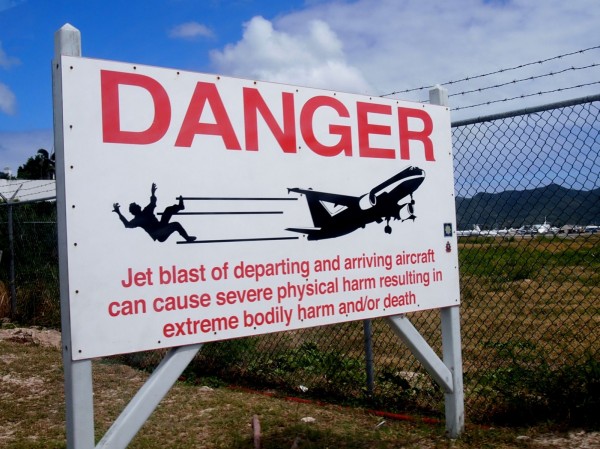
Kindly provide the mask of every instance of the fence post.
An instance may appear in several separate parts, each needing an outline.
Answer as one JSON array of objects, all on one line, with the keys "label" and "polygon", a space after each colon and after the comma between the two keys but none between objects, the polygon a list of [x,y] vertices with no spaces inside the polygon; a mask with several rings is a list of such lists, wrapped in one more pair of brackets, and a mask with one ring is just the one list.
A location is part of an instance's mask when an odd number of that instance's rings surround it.
[{"label": "fence post", "polygon": [[367,395],[368,399],[372,399],[374,391],[374,362],[373,358],[372,337],[372,323],[370,319],[363,320],[365,352]]},{"label": "fence post", "polygon": [[17,304],[15,274],[15,261],[14,238],[13,211],[12,201],[8,203],[8,228],[9,250],[9,279],[10,301],[10,317],[13,322],[16,318]]},{"label": "fence post", "polygon": [[17,303],[15,273],[15,262],[14,239],[13,208],[14,199],[23,185],[21,184],[9,199],[0,193],[0,195],[7,204],[8,238],[9,242],[9,279],[10,301],[10,317],[13,322],[16,318],[17,308]]},{"label": "fence post", "polygon": [[[441,317],[442,339],[443,362],[451,372],[452,390],[445,393],[445,403],[446,429],[450,438],[455,438],[459,436],[464,429],[464,420],[465,416],[464,405],[463,372],[462,361],[459,305],[448,307],[440,309]],[[430,103],[448,107],[448,94],[447,89],[437,85],[429,91]]]}]

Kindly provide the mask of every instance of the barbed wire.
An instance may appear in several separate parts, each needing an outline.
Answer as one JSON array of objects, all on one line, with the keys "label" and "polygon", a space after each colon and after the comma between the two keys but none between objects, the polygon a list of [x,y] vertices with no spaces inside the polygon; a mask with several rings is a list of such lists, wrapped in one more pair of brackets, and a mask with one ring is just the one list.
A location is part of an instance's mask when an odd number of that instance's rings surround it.
[{"label": "barbed wire", "polygon": [[448,97],[470,94],[471,93],[478,93],[483,91],[506,86],[509,85],[513,85],[521,82],[530,81],[546,77],[553,76],[568,72],[573,71],[583,70],[600,66],[600,63],[595,63],[585,66],[576,67],[572,66],[562,70],[549,72],[545,74],[532,76],[527,77],[484,87],[451,94]]},{"label": "barbed wire", "polygon": [[506,98],[498,100],[492,100],[472,105],[453,108],[454,111],[489,105],[491,104],[521,99],[534,96],[560,92],[573,89],[590,86],[596,84],[600,84],[600,80],[595,82],[587,83],[569,87],[553,89],[554,90],[541,91],[529,94],[524,94],[510,98]]},{"label": "barbed wire", "polygon": [[12,193],[16,191],[19,186],[21,186],[20,191],[32,190],[36,190],[44,187],[51,186],[55,186],[55,180],[50,180],[43,184],[36,184],[25,186],[25,185],[36,182],[38,182],[41,180],[23,180],[17,179],[19,180],[10,180],[10,184],[6,184],[6,187],[17,187],[11,190],[7,189],[7,193]]},{"label": "barbed wire", "polygon": [[[500,74],[534,65],[540,65],[552,61],[575,55],[582,54],[586,52],[600,48],[600,45],[595,46],[580,50],[563,54],[548,58],[511,67],[494,71],[466,77],[461,79],[449,81],[442,83],[435,83],[446,86],[482,78],[493,75]],[[428,85],[430,86],[425,86],[397,91],[381,95],[381,97],[418,91],[435,87],[435,85]]]},{"label": "barbed wire", "polygon": [[[40,180],[10,180],[13,181],[5,186],[9,189],[1,191],[5,195],[12,196],[15,192],[19,191],[18,198],[23,198],[37,196],[48,193],[54,195],[56,194],[55,181],[52,180],[45,183],[36,185],[31,183]],[[17,188],[20,184],[21,188]]]},{"label": "barbed wire", "polygon": [[19,195],[22,198],[33,196],[36,196],[47,193],[51,193],[55,195],[56,191],[55,189],[47,189],[45,190],[39,190],[28,193],[27,194]]}]

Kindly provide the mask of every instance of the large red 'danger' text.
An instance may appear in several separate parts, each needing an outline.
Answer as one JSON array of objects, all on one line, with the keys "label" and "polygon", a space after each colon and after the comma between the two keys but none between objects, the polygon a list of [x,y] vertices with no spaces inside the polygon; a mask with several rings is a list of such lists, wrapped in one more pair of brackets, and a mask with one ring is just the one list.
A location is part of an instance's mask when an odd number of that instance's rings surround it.
[{"label": "large red 'danger' text", "polygon": [[[298,131],[307,148],[316,154],[327,157],[342,155],[370,158],[398,159],[411,160],[411,150],[424,152],[425,161],[435,161],[434,148],[431,137],[433,130],[433,120],[424,108],[394,107],[388,103],[356,101],[350,106],[333,96],[315,95],[298,105],[298,97],[292,92],[282,91],[280,104],[268,104],[258,88],[252,87],[240,87],[240,104],[235,106],[235,111],[243,111],[244,130],[235,129],[228,110],[215,83],[197,82],[193,91],[189,91],[189,101],[181,123],[173,123],[172,102],[166,88],[156,79],[143,74],[101,70],[101,97],[103,142],[108,143],[147,145],[159,142],[173,126],[177,136],[172,144],[176,147],[191,147],[197,135],[219,136],[227,150],[259,151],[259,115],[283,153],[292,154],[298,151]],[[119,86],[130,86],[143,89],[150,94],[154,108],[153,120],[146,130],[127,130],[122,127]],[[315,115],[322,108],[326,108],[340,119],[340,123],[329,123],[327,128],[330,139],[326,140],[315,131]],[[384,138],[398,135],[398,141],[388,147],[373,145],[375,137]],[[204,108],[209,108],[214,119],[209,122],[201,120]],[[353,148],[358,148],[358,154],[353,153]],[[239,141],[243,136],[244,147]]]}]

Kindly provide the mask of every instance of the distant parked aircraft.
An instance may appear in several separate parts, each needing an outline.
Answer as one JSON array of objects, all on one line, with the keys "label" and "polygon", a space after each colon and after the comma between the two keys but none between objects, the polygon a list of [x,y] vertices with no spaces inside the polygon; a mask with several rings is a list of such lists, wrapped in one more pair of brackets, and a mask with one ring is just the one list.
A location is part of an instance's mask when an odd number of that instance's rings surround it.
[{"label": "distant parked aircraft", "polygon": [[457,231],[457,236],[461,237],[461,236],[465,237],[466,236],[476,236],[480,235],[482,231],[481,230],[479,226],[480,225],[474,224],[472,230],[461,230]]},{"label": "distant parked aircraft", "polygon": [[555,234],[559,233],[560,229],[554,226],[551,226],[551,224],[547,222],[545,217],[544,223],[543,224],[539,224],[533,225],[532,229],[534,233],[543,234],[549,234],[547,233]]}]

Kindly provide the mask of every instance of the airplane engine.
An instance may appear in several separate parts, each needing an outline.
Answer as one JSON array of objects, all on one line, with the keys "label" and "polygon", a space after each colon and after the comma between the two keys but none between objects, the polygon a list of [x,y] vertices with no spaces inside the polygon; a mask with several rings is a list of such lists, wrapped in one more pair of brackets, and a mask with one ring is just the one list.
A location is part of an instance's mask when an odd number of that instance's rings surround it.
[{"label": "airplane engine", "polygon": [[371,191],[368,196],[369,198],[369,200],[372,206],[375,206],[377,201],[377,199],[376,195],[374,191]]},{"label": "airplane engine", "polygon": [[411,202],[400,205],[400,209],[398,214],[398,218],[402,221],[415,218],[414,211],[414,202]]},{"label": "airplane engine", "polygon": [[361,210],[366,210],[371,208],[376,205],[377,199],[375,195],[371,192],[370,193],[363,195],[359,200],[359,206]]}]

